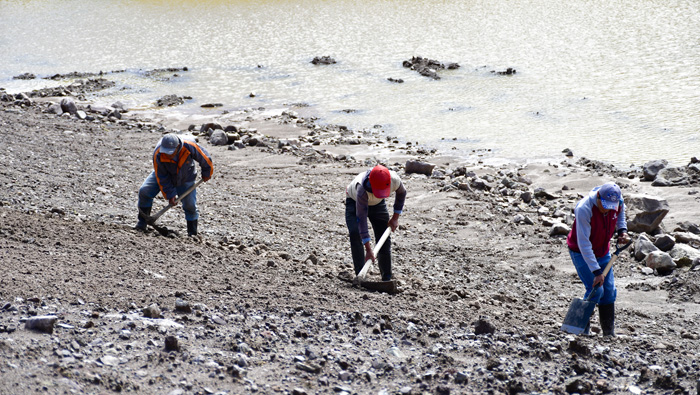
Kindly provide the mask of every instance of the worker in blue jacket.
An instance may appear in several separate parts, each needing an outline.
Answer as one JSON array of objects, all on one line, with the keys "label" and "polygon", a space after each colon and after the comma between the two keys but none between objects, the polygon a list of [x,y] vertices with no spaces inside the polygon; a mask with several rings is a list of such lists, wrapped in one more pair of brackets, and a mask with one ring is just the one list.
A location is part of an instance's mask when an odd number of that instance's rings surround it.
[{"label": "worker in blue jacket", "polygon": [[[173,207],[178,196],[182,194],[195,184],[197,173],[195,161],[199,163],[201,168],[203,181],[208,181],[213,173],[212,159],[207,151],[195,142],[180,137],[172,132],[163,136],[158,143],[153,153],[153,165],[154,169],[145,180],[139,190],[138,206],[139,210],[138,221],[135,228],[139,230],[146,230],[146,221],[144,215],[150,215],[153,200],[160,192]],[[188,236],[196,236],[198,224],[199,213],[196,204],[196,189],[181,200],[187,223]]]}]

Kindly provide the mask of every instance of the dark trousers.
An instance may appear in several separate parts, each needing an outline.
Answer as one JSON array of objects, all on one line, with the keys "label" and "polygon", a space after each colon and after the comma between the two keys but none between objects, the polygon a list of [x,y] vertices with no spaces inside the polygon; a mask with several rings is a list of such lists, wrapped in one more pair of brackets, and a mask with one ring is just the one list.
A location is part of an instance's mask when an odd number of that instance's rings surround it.
[{"label": "dark trousers", "polygon": [[[355,273],[358,274],[364,266],[365,260],[365,250],[359,233],[358,220],[356,213],[356,202],[350,198],[346,198],[346,223],[348,228],[353,262]],[[375,241],[379,240],[387,228],[390,217],[384,199],[382,202],[374,206],[368,206],[368,219],[371,224],[375,237]],[[377,254],[378,263],[383,281],[391,280],[392,276],[391,265],[391,238],[389,237]]]}]

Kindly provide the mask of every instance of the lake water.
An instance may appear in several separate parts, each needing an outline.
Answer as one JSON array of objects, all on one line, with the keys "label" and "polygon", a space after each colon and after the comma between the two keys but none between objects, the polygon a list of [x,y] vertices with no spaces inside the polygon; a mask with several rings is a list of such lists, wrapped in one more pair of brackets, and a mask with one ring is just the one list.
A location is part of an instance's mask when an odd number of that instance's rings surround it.
[{"label": "lake water", "polygon": [[[578,155],[626,166],[662,158],[681,166],[700,153],[700,3],[696,0],[644,1],[571,0],[566,2],[538,1],[311,1],[149,1],[103,0],[24,1],[0,0],[0,86],[12,92],[59,84],[48,80],[13,81],[12,77],[29,71],[41,77],[57,73],[124,70],[128,72],[106,76],[119,84],[109,94],[141,108],[151,107],[156,99],[166,94],[189,95],[194,99],[179,108],[162,111],[197,111],[202,103],[221,102],[228,108],[276,107],[291,103],[307,103],[322,122],[341,124],[360,129],[379,124],[390,135],[467,155],[474,150],[492,149],[492,156],[515,159],[557,157],[565,147]],[[459,69],[441,72],[441,80],[431,80],[401,66],[414,55],[461,64]],[[145,77],[143,69],[187,66],[189,71],[167,81]],[[338,62],[329,66],[314,66],[309,61],[327,54]],[[490,73],[512,67],[517,74],[503,77]],[[387,78],[404,79],[403,84],[390,83]]]}]

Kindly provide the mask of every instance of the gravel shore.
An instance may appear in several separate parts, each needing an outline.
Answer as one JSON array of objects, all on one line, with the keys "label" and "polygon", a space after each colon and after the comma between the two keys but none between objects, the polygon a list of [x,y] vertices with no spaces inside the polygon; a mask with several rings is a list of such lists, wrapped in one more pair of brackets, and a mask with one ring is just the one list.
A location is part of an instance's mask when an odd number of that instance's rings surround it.
[{"label": "gravel shore", "polygon": [[[643,180],[639,169],[618,170],[600,163],[563,156],[556,162],[494,166],[472,163],[384,137],[381,133],[315,125],[292,111],[268,112],[256,110],[223,116],[219,123],[235,125],[240,145],[211,145],[205,130],[196,138],[214,156],[214,179],[198,188],[201,238],[187,238],[183,211],[173,208],[158,221],[172,231],[169,236],[135,231],[137,189],[151,170],[151,153],[158,139],[177,125],[131,119],[129,113],[92,115],[92,120],[48,113],[50,99],[0,103],[0,219],[0,256],[5,275],[0,276],[0,393],[274,394],[342,394],[579,393],[696,394],[699,383],[700,270],[681,266],[666,276],[649,270],[626,250],[617,262],[617,338],[601,337],[594,314],[592,336],[573,336],[558,330],[571,300],[584,293],[570,260],[563,236],[550,236],[552,223],[571,224],[573,205],[593,187],[607,181],[618,181],[626,194],[643,193],[664,198],[671,208],[661,227],[669,234],[686,222],[698,224],[698,184],[658,188]],[[379,162],[400,173],[409,194],[399,230],[392,236],[394,269],[401,291],[393,296],[361,289],[347,281],[352,267],[344,216],[344,188],[355,175]],[[430,175],[405,172],[407,160],[436,164]],[[49,317],[49,330],[26,329],[38,317]],[[524,190],[532,193],[529,204],[522,199]],[[153,209],[166,206],[160,197]]]}]

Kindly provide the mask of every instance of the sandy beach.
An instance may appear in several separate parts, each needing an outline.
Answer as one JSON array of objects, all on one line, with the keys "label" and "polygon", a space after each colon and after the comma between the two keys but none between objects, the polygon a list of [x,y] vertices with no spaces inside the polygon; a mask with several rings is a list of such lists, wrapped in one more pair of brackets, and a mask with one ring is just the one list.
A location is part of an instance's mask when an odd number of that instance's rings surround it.
[{"label": "sandy beach", "polygon": [[[276,112],[258,109],[199,120],[133,119],[128,111],[111,118],[88,111],[86,102],[76,102],[93,120],[47,112],[62,99],[53,97],[0,103],[0,162],[0,257],[4,273],[0,280],[0,394],[42,393],[229,394],[350,394],[573,393],[698,394],[699,378],[700,271],[688,265],[665,275],[649,271],[626,250],[614,267],[617,287],[617,337],[602,337],[594,314],[592,336],[574,336],[558,330],[571,301],[585,291],[569,258],[564,236],[550,236],[551,221],[571,224],[573,207],[592,187],[615,180],[625,195],[645,194],[665,199],[671,208],[661,227],[669,235],[685,222],[698,224],[699,185],[656,187],[641,179],[640,169],[618,170],[574,156],[547,163],[466,166],[463,159],[371,133],[313,124],[298,107]],[[151,154],[161,135],[174,129],[198,131],[206,121],[235,126],[243,149],[212,145],[205,133],[195,136],[214,158],[214,179],[198,188],[200,238],[187,238],[184,216],[179,208],[168,211],[158,222],[173,232],[167,237],[151,229],[146,233],[135,231],[137,190],[152,168]],[[369,291],[346,281],[353,271],[344,213],[345,187],[354,176],[379,162],[400,173],[408,194],[399,229],[392,237],[393,266],[401,291],[393,295]],[[25,329],[28,318],[40,316],[57,316],[50,333]],[[405,173],[407,160],[436,164],[431,175]],[[528,204],[521,197],[522,187],[535,195]],[[154,210],[167,204],[158,197]],[[473,182],[478,179],[488,184],[481,189]],[[519,185],[509,188],[503,180],[512,180]],[[376,266],[369,276],[378,279]]]}]

